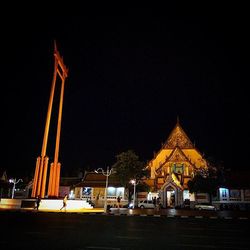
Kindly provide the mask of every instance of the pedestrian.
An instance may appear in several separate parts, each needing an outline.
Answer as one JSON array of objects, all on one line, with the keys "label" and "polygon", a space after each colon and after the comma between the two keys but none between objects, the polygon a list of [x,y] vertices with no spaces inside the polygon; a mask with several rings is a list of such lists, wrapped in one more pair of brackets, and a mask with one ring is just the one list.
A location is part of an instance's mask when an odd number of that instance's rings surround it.
[{"label": "pedestrian", "polygon": [[121,199],[119,195],[117,198],[117,207],[120,208],[120,203]]},{"label": "pedestrian", "polygon": [[156,208],[156,197],[153,198],[153,203]]},{"label": "pedestrian", "polygon": [[159,211],[161,207],[160,197],[158,197],[156,201],[156,207],[157,211]]},{"label": "pedestrian", "polygon": [[39,206],[40,206],[41,199],[40,194],[38,197],[37,195],[36,202],[36,207],[35,207],[37,211],[39,210]]},{"label": "pedestrian", "polygon": [[67,200],[68,198],[67,193],[64,197],[63,201],[63,205],[60,210],[62,210],[64,208],[66,212]]}]

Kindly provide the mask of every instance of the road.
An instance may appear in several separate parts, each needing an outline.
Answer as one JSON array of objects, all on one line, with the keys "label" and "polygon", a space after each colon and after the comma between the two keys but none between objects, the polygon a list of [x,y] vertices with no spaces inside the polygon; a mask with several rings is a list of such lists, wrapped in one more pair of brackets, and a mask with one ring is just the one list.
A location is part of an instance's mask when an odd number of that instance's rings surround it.
[{"label": "road", "polygon": [[109,249],[113,250],[126,249],[210,249],[250,249],[249,224],[249,220],[230,219],[186,218],[177,218],[146,216],[122,216],[90,214],[64,213],[49,213],[39,212],[35,213],[25,212],[14,212],[0,211],[1,228],[0,249],[72,249],[76,250],[87,249]]}]

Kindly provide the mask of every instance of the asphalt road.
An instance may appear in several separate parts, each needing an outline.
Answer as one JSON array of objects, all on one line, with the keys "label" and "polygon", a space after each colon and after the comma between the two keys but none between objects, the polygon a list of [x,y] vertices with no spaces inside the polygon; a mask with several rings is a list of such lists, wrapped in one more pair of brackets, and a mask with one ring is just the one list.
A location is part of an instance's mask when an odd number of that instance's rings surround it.
[{"label": "asphalt road", "polygon": [[232,249],[250,249],[250,233],[249,220],[231,219],[185,218],[177,218],[146,216],[122,216],[89,214],[65,213],[48,213],[40,212],[36,213],[20,212],[14,212],[0,211],[1,236],[0,241],[0,249],[73,249],[77,250],[86,249],[109,249],[113,250],[126,249]]}]

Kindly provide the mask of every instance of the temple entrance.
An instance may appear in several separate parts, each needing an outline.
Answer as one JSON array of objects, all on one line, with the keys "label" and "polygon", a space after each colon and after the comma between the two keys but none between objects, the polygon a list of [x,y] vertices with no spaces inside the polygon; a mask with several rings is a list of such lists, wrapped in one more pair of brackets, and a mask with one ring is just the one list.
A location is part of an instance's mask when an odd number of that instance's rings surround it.
[{"label": "temple entrance", "polygon": [[168,207],[172,207],[171,208],[175,207],[175,190],[174,190],[171,188],[170,188],[166,190],[166,197],[167,195],[166,204],[167,202],[166,206]]},{"label": "temple entrance", "polygon": [[162,200],[162,204],[164,208],[175,208],[179,206],[183,203],[183,196],[182,191],[179,186],[175,183],[171,176],[166,180],[166,181],[162,187],[161,186],[160,196]]}]

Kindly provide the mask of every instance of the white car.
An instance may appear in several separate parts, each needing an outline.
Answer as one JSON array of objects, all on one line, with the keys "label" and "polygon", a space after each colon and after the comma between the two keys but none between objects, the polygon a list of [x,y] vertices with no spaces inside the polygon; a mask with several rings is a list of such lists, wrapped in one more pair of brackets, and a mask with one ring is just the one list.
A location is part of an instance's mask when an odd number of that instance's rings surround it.
[{"label": "white car", "polygon": [[202,204],[197,204],[193,207],[196,209],[201,210],[211,210],[215,211],[216,209],[216,207],[210,204],[204,204],[206,203]]},{"label": "white car", "polygon": [[147,208],[155,208],[155,205],[154,205],[152,200],[144,200],[142,201],[141,201],[138,203],[138,207],[142,209]]}]

